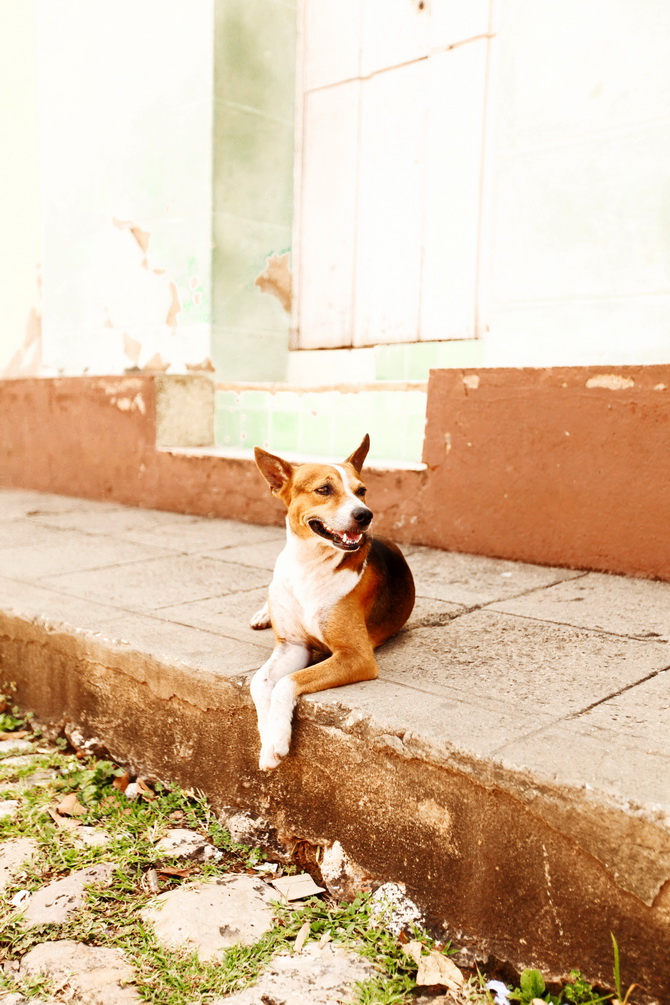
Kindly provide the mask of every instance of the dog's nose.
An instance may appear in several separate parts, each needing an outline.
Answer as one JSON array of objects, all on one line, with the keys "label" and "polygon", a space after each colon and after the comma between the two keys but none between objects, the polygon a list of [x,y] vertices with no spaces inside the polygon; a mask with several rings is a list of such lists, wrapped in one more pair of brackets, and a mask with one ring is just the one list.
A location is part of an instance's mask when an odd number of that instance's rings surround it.
[{"label": "dog's nose", "polygon": [[366,507],[360,507],[352,511],[352,518],[355,520],[359,527],[364,528],[368,526],[372,519],[374,513]]}]

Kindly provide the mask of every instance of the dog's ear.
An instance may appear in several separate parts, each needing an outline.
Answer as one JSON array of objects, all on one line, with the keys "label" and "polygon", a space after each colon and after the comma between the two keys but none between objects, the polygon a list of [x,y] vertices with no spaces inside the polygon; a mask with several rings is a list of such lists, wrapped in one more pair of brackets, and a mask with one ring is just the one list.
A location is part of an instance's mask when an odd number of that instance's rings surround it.
[{"label": "dog's ear", "polygon": [[274,494],[278,494],[291,480],[293,473],[293,465],[278,456],[273,455],[259,447],[255,447],[254,452],[256,464]]},{"label": "dog's ear", "polygon": [[363,465],[370,447],[370,436],[366,433],[361,443],[355,451],[346,459],[345,463],[350,463],[359,475],[362,471]]}]

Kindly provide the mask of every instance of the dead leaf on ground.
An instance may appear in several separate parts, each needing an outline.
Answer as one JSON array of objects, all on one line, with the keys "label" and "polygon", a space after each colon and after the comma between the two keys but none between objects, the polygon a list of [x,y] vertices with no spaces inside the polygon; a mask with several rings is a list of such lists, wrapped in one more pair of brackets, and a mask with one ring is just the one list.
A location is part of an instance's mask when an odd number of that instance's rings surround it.
[{"label": "dead leaf on ground", "polygon": [[57,812],[56,808],[51,807],[47,807],[47,812],[58,827],[62,829],[70,830],[75,829],[81,826],[81,820],[66,816],[62,816]]},{"label": "dead leaf on ground", "polygon": [[126,789],[129,783],[131,778],[130,774],[127,770],[125,773],[114,778],[112,785],[115,789],[123,793]]},{"label": "dead leaf on ground", "polygon": [[422,955],[422,944],[417,941],[412,941],[403,947],[404,952],[416,962],[418,967],[416,982],[418,986],[442,986],[452,990],[457,990],[463,986],[464,978],[459,968],[447,957],[442,953],[434,949],[429,951],[428,955]]},{"label": "dead leaf on ground", "polygon": [[184,811],[180,810],[175,810],[169,814],[169,819],[174,820],[180,820],[184,819],[185,815]]},{"label": "dead leaf on ground", "polygon": [[161,867],[156,870],[160,876],[172,876],[185,878],[198,871],[197,867],[180,868],[174,867]]},{"label": "dead leaf on ground", "polygon": [[0,732],[0,740],[16,740],[23,739],[31,735],[32,735],[30,730],[22,730],[20,731],[4,731]]},{"label": "dead leaf on ground", "polygon": [[86,815],[87,810],[79,801],[76,793],[70,793],[61,800],[57,807],[57,812],[62,815],[70,817],[82,817]]},{"label": "dead leaf on ground", "polygon": [[310,922],[305,922],[301,927],[295,940],[293,949],[295,954],[300,954],[310,933]]}]

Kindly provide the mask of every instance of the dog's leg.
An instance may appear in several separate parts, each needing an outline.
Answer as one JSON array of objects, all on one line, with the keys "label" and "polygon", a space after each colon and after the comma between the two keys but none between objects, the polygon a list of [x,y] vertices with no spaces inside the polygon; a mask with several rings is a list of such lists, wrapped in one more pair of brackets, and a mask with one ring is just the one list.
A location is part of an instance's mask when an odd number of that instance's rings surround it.
[{"label": "dog's leg", "polygon": [[283,673],[271,692],[269,713],[263,737],[260,767],[267,770],[276,767],[288,752],[291,738],[293,709],[299,695],[318,691],[337,686],[377,678],[378,672],[372,648],[366,638],[367,644],[355,651],[350,649],[338,651],[322,662]]},{"label": "dog's leg", "polygon": [[[309,663],[311,656],[310,650],[302,645],[283,642],[277,644],[270,657],[266,662],[256,673],[252,679],[250,687],[251,693],[257,711],[258,727],[263,751],[265,745],[271,702],[272,692],[276,682],[286,675],[305,668]],[[261,753],[261,767],[268,767],[263,762],[263,753]]]},{"label": "dog's leg", "polygon": [[250,621],[250,628],[257,630],[268,629],[271,625],[271,621],[269,611],[268,601],[266,600],[262,607],[253,615]]}]

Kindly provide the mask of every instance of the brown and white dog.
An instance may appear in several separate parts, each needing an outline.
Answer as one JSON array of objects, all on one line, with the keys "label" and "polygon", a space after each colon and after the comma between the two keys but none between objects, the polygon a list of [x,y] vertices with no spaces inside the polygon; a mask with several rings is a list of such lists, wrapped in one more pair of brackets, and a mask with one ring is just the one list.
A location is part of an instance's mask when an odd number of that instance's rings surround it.
[{"label": "brown and white dog", "polygon": [[366,490],[360,474],[371,443],[367,434],[358,448],[341,464],[304,463],[296,465],[256,447],[255,461],[274,494],[287,505],[287,541],[276,562],[267,605],[255,614],[250,624],[257,629],[272,626],[277,640],[272,655],[251,680],[251,693],[256,707],[261,741],[260,769],[274,769],[289,751],[293,710],[297,698],[303,694],[378,677],[373,650],[402,628],[413,608],[415,592],[412,575],[402,553],[391,541],[372,537],[369,530],[373,515],[364,501]]}]

